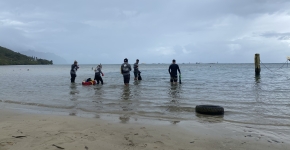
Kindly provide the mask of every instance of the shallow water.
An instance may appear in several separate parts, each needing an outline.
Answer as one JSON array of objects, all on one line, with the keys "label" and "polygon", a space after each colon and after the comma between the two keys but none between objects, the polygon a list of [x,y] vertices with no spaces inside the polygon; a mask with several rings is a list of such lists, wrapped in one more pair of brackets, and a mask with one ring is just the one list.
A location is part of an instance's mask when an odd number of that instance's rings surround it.
[{"label": "shallow water", "polygon": [[85,114],[97,117],[101,114],[107,113],[120,115],[120,120],[126,121],[130,120],[130,116],[140,116],[158,119],[185,120],[193,120],[201,116],[195,113],[195,106],[205,104],[219,105],[225,108],[225,115],[220,117],[222,121],[242,123],[243,124],[255,124],[281,126],[290,126],[290,64],[289,68],[285,65],[281,68],[282,64],[263,64],[260,77],[255,77],[253,64],[179,64],[182,72],[182,84],[178,85],[171,85],[169,81],[168,68],[169,64],[140,64],[139,68],[142,73],[143,81],[133,81],[133,73],[131,73],[130,87],[123,86],[123,78],[119,71],[120,65],[103,65],[104,79],[104,85],[86,86],[81,85],[82,80],[95,77],[92,68],[95,65],[80,65],[80,69],[77,72],[76,84],[70,84],[70,65],[25,66],[0,66],[0,106],[5,107],[30,111],[58,113],[62,113],[70,115],[81,115]]}]

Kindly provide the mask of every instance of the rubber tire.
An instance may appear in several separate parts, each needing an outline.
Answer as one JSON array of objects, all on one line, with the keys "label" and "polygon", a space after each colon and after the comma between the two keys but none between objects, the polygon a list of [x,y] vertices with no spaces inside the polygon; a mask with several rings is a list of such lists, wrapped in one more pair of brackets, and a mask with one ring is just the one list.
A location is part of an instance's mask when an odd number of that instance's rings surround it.
[{"label": "rubber tire", "polygon": [[195,109],[196,112],[201,114],[216,115],[223,115],[224,113],[224,108],[220,106],[212,105],[197,105]]}]

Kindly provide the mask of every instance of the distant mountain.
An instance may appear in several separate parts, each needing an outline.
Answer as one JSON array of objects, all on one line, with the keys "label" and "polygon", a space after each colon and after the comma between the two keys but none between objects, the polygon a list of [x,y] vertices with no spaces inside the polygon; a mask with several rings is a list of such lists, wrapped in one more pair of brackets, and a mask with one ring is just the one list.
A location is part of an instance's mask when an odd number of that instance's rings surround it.
[{"label": "distant mountain", "polygon": [[11,50],[0,46],[0,65],[29,65],[46,64],[53,64],[53,62],[48,60],[42,59],[35,57],[30,57]]},{"label": "distant mountain", "polygon": [[39,52],[31,50],[27,50],[29,51],[20,51],[20,53],[28,56],[33,56],[44,59],[51,60],[52,60],[54,64],[67,64],[67,61],[63,58],[52,53],[43,52]]}]

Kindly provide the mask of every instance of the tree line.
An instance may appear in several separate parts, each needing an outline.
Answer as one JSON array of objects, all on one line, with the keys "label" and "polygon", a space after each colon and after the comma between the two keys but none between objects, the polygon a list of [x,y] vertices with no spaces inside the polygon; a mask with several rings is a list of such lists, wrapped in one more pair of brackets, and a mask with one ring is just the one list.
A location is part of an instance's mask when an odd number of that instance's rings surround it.
[{"label": "tree line", "polygon": [[51,59],[50,61],[45,59],[38,58],[33,56],[28,56],[18,53],[20,52],[15,52],[9,49],[0,46],[0,65],[52,65],[53,63],[53,61]]}]

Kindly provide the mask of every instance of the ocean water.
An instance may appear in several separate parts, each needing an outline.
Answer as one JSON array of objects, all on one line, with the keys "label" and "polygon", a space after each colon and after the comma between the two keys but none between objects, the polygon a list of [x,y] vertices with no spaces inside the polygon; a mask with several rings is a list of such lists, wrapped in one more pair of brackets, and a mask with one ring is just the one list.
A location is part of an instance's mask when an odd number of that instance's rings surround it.
[{"label": "ocean water", "polygon": [[104,85],[83,86],[81,83],[84,79],[95,77],[92,68],[97,65],[84,65],[80,64],[80,68],[77,72],[76,83],[71,85],[70,80],[70,65],[6,66],[0,66],[0,107],[18,109],[28,111],[51,113],[56,113],[79,116],[84,115],[96,117],[100,117],[100,114],[112,114],[119,115],[121,120],[125,122],[137,116],[156,119],[181,121],[186,120],[195,120],[204,116],[195,112],[195,106],[205,104],[222,106],[225,110],[225,114],[219,117],[222,122],[232,122],[244,124],[252,124],[274,126],[290,126],[290,65],[280,64],[265,64],[261,65],[261,75],[256,77],[254,71],[254,64],[179,64],[182,74],[182,84],[170,85],[168,70],[169,64],[141,64],[139,66],[143,80],[141,81],[134,81],[132,71],[131,76],[130,86],[126,88],[123,84],[123,79],[120,73],[120,64],[114,65],[104,65],[102,70],[106,76],[103,75]]}]

